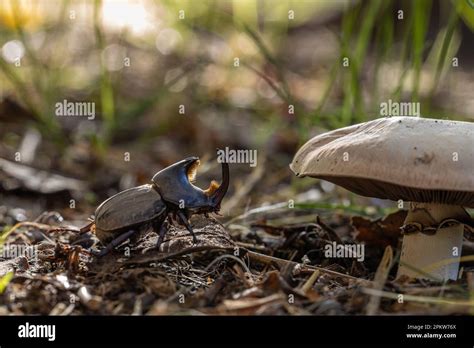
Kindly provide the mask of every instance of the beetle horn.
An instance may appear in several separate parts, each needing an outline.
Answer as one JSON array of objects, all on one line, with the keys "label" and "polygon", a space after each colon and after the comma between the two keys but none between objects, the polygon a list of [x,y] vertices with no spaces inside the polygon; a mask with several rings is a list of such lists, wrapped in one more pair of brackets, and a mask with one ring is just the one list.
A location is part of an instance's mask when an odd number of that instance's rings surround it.
[{"label": "beetle horn", "polygon": [[217,206],[215,207],[220,208],[220,204],[223,198],[226,194],[229,186],[230,177],[229,172],[229,167],[228,163],[222,162],[222,180],[221,184],[212,197],[213,203]]}]

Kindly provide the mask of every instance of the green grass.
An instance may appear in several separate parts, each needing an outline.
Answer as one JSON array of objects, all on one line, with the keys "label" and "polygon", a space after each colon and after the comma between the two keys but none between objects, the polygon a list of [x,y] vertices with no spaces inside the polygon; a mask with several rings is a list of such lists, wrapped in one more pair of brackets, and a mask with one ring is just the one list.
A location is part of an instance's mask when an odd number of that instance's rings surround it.
[{"label": "green grass", "polygon": [[[101,59],[100,72],[101,70],[100,83],[100,99],[101,111],[104,123],[105,124],[103,137],[98,138],[99,143],[103,141],[102,147],[110,142],[114,132],[116,125],[115,113],[114,92],[110,75]],[[103,1],[99,0],[95,0],[94,5],[94,28],[98,49],[102,51],[106,46],[103,32],[100,21],[100,7]]]},{"label": "green grass", "polygon": [[456,28],[459,21],[459,16],[455,8],[453,8],[449,17],[441,49],[439,53],[439,58],[436,67],[434,82],[430,94],[431,99],[433,98],[437,88],[439,84],[440,79],[443,69],[445,66],[448,55],[448,51]]},{"label": "green grass", "polygon": [[8,273],[2,277],[0,277],[0,294],[2,294],[3,293],[10,282],[14,275],[14,273],[12,272],[10,272]]},{"label": "green grass", "polygon": [[428,0],[411,1],[411,5],[413,24],[413,39],[412,43],[413,63],[414,76],[413,83],[412,101],[417,102],[419,99],[419,86],[423,55],[425,47],[425,38],[428,28],[429,23],[428,23],[431,10],[432,1]]},{"label": "green grass", "polygon": [[[348,5],[343,14],[341,24],[340,57],[332,66],[328,75],[328,82],[316,109],[310,113],[311,122],[305,123],[305,128],[315,125],[324,125],[331,129],[369,120],[378,115],[381,96],[379,92],[379,87],[385,77],[381,75],[380,67],[383,63],[398,61],[402,69],[395,87],[390,97],[395,101],[400,101],[407,76],[411,73],[413,77],[411,88],[411,101],[419,101],[420,79],[426,53],[429,47],[426,39],[433,2],[429,0],[401,2],[387,1],[379,1],[359,2],[354,5]],[[459,17],[454,7],[448,3],[443,5],[451,8],[441,51],[440,50],[435,77],[434,91],[439,82],[442,70],[446,63],[447,54]],[[342,89],[343,96],[341,107],[330,110],[326,108],[329,99],[333,97],[333,92],[338,89]],[[362,75],[366,67],[366,58],[370,55],[374,63],[370,84],[365,86]],[[362,90],[369,90],[373,102],[369,105],[363,105]],[[349,67],[344,67],[341,60],[345,57],[349,58],[350,63]],[[403,9],[403,19],[398,19],[398,9]],[[394,49],[395,45],[402,48],[398,50]]]}]

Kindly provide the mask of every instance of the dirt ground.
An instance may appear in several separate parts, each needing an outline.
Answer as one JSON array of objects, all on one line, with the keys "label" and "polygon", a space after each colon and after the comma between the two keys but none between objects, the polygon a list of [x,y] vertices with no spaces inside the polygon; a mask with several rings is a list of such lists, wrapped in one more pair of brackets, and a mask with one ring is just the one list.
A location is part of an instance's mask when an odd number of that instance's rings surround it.
[{"label": "dirt ground", "polygon": [[[472,290],[474,266],[465,267],[463,279],[441,285],[425,281],[407,282],[393,280],[396,268],[394,251],[399,239],[398,229],[406,213],[401,211],[382,220],[372,221],[363,217],[353,218],[351,228],[349,217],[338,215],[327,221],[316,215],[313,223],[272,226],[261,216],[246,227],[233,223],[226,227],[213,217],[194,216],[191,221],[199,242],[194,246],[187,230],[179,226],[171,226],[160,249],[156,250],[157,234],[152,229],[145,230],[128,240],[104,257],[92,256],[100,244],[91,234],[89,243],[73,244],[79,237],[76,227],[63,221],[58,229],[59,214],[48,214],[38,221],[21,225],[6,237],[0,265],[0,277],[13,271],[14,275],[0,298],[0,314],[93,315],[117,314],[154,315],[176,314],[301,315],[420,314],[469,314]],[[330,240],[348,244],[354,242],[354,238],[366,244],[364,261],[324,258],[324,247]],[[17,248],[19,244],[25,246],[24,256],[9,258],[8,248]],[[382,232],[385,238],[374,238]],[[466,253],[472,244],[466,243]]]}]

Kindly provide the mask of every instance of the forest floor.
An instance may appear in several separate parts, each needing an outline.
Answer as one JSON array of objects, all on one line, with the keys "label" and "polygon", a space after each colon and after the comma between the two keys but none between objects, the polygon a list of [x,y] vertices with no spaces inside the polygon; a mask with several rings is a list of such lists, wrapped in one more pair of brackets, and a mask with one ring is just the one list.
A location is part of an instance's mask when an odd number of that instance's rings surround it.
[{"label": "forest floor", "polygon": [[[324,217],[314,215],[314,222],[279,225],[272,224],[272,218],[281,212],[277,210],[260,212],[250,223],[235,220],[223,225],[213,217],[194,216],[191,221],[199,242],[195,246],[187,230],[179,226],[171,226],[160,249],[156,249],[157,234],[150,228],[135,235],[104,257],[94,257],[92,251],[97,250],[98,242],[92,234],[90,242],[82,245],[73,243],[79,238],[78,227],[61,220],[58,213],[43,214],[36,222],[22,223],[4,238],[0,266],[4,291],[0,298],[0,314],[91,315],[119,314],[152,315],[180,314],[241,315],[327,315],[402,314],[472,314],[472,301],[474,290],[474,266],[465,266],[462,279],[441,284],[425,281],[394,280],[398,256],[399,230],[406,213],[401,211],[377,220],[326,213]],[[363,258],[328,258],[325,251],[332,242],[347,245],[364,242]],[[13,251],[20,245],[24,247],[24,255],[15,257]],[[307,211],[295,209],[294,217],[304,215]],[[465,252],[472,252],[471,245],[467,243]]]}]

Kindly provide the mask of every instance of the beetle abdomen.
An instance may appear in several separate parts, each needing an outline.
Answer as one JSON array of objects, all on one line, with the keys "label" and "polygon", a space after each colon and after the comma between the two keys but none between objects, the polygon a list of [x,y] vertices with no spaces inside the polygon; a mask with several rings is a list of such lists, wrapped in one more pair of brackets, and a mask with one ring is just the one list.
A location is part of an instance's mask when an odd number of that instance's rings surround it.
[{"label": "beetle abdomen", "polygon": [[134,187],[118,193],[105,201],[96,209],[95,216],[95,221],[96,229],[106,232],[113,232],[144,223],[150,222],[164,213],[167,208],[158,192],[154,189],[152,185],[141,185],[143,186]]}]

